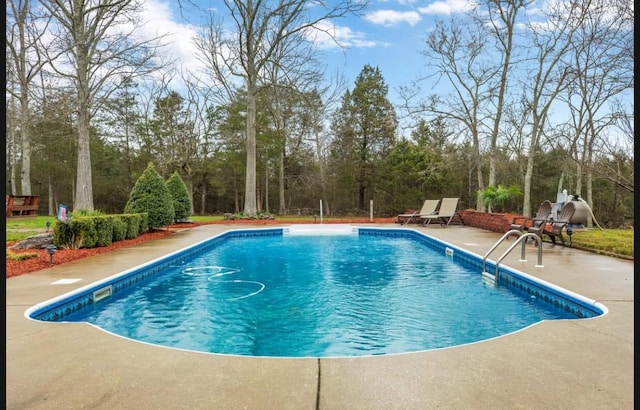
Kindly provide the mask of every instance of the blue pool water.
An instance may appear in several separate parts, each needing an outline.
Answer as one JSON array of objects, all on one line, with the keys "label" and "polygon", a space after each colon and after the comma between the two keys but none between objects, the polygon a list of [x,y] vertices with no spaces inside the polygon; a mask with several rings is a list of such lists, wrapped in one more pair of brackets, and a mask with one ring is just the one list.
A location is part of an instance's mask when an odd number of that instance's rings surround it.
[{"label": "blue pool water", "polygon": [[[522,290],[525,279],[513,279],[513,286],[495,286],[484,281],[478,267],[454,256],[451,247],[445,252],[424,235],[411,230],[361,230],[360,234],[338,235],[287,235],[272,229],[269,234],[252,235],[250,231],[227,235],[191,250],[188,255],[176,256],[134,286],[130,284],[102,300],[96,298],[82,302],[69,302],[64,314],[46,314],[48,308],[39,308],[31,316],[52,320],[90,323],[109,332],[139,341],[176,348],[222,354],[281,357],[349,357],[412,352],[453,346],[489,339],[519,330],[544,320],[577,319],[575,310],[548,297],[554,289]],[[580,316],[589,309],[579,308]]]}]

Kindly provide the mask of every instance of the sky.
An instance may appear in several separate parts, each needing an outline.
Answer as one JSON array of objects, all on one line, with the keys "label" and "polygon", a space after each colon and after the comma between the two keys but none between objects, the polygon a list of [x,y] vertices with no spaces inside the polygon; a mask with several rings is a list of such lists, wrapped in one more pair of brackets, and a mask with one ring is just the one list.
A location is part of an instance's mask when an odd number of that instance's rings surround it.
[{"label": "sky", "polygon": [[[367,64],[379,69],[388,87],[390,102],[396,106],[396,112],[403,102],[400,96],[400,87],[410,87],[412,83],[420,79],[430,78],[431,83],[422,81],[422,92],[446,94],[448,85],[440,82],[437,90],[431,88],[435,81],[433,68],[428,67],[428,60],[422,53],[427,50],[426,39],[438,20],[447,22],[470,10],[474,0],[370,0],[369,7],[357,16],[351,16],[332,21],[334,32],[341,48],[328,38],[324,41],[320,41],[316,44],[322,51],[327,73],[340,72],[347,88],[353,90],[357,76]],[[143,0],[146,12],[143,18],[148,22],[144,26],[148,36],[168,34],[170,52],[180,63],[183,69],[193,72],[201,72],[202,64],[196,57],[196,48],[191,39],[196,36],[197,28],[183,17],[188,10],[180,7],[192,2],[203,9],[213,10],[219,15],[223,15],[226,9],[222,0]],[[525,12],[527,21],[536,20],[539,6],[544,7],[548,0],[542,0],[534,6],[528,7]],[[207,22],[206,13],[201,12],[189,15],[202,20],[198,23],[203,25]],[[562,122],[566,121],[568,113],[562,110],[556,116]],[[181,85],[176,84],[175,88],[179,90]]]},{"label": "sky", "polygon": [[[426,73],[425,57],[420,54],[426,47],[425,40],[430,29],[434,27],[434,19],[448,19],[455,14],[467,10],[469,4],[463,0],[372,0],[368,8],[357,17],[352,16],[333,21],[335,34],[338,40],[345,48],[340,48],[332,41],[319,42],[318,47],[322,49],[328,66],[327,73],[341,72],[347,87],[352,91],[357,76],[367,64],[378,67],[389,89],[389,98],[394,105],[400,102],[398,91],[400,86],[406,86]],[[195,35],[197,29],[181,17],[181,13],[178,0],[145,0],[147,29],[151,33],[155,32],[169,34],[171,52],[181,63],[183,67],[193,72],[197,71],[201,64],[195,57],[195,48],[189,39]],[[224,6],[221,0],[196,0],[200,5],[222,11]]]}]

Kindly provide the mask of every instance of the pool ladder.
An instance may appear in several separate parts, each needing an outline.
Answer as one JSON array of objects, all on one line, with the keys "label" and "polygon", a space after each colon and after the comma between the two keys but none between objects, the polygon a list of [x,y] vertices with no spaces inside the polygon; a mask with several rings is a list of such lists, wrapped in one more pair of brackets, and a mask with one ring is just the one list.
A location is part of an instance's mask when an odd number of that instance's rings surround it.
[{"label": "pool ladder", "polygon": [[[482,272],[483,278],[487,278],[497,284],[499,280],[499,266],[502,260],[521,242],[521,255],[520,262],[526,262],[525,249],[526,241],[528,238],[532,238],[537,242],[538,252],[538,257],[537,264],[534,266],[540,268],[545,266],[542,263],[542,242],[540,237],[533,233],[527,233],[523,234],[520,230],[510,230],[503,235],[484,256],[483,261]],[[495,272],[493,275],[487,272],[486,271],[486,262],[489,255],[506,239],[512,235],[517,235],[519,236],[515,242],[497,259],[495,266]]]}]

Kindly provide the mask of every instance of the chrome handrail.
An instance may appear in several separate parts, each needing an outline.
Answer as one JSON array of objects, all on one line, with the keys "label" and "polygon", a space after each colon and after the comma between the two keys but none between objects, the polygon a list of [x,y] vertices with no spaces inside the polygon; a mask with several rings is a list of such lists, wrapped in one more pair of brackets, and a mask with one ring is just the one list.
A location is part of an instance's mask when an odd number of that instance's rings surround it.
[{"label": "chrome handrail", "polygon": [[517,239],[498,259],[495,264],[495,269],[494,280],[497,284],[499,277],[499,267],[500,263],[515,247],[518,243],[522,243],[521,250],[521,257],[520,261],[526,261],[525,251],[526,239],[532,237],[537,242],[538,252],[538,262],[536,267],[545,267],[542,264],[542,240],[538,235],[531,233],[522,234],[519,230],[510,230],[486,253],[483,259],[483,273],[486,273],[486,262],[488,255],[496,249],[498,245],[504,241],[509,236],[515,234],[521,235]]},{"label": "chrome handrail", "polygon": [[490,250],[485,253],[483,260],[483,267],[482,265],[483,272],[486,272],[486,261],[489,255],[507,238],[512,235],[516,234],[520,236],[524,234],[520,231],[515,229],[507,232],[496,242]]}]

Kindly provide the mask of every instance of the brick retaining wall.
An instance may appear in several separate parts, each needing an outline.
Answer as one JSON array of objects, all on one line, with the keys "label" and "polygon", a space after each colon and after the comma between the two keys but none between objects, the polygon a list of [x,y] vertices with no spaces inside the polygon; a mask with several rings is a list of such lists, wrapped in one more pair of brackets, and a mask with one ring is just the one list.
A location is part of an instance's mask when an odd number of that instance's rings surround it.
[{"label": "brick retaining wall", "polygon": [[472,209],[471,209],[457,211],[463,219],[466,225],[484,229],[500,233],[506,233],[509,229],[514,217],[521,215],[509,213],[494,213],[480,212]]}]

